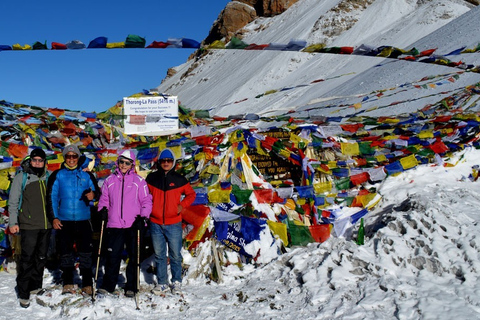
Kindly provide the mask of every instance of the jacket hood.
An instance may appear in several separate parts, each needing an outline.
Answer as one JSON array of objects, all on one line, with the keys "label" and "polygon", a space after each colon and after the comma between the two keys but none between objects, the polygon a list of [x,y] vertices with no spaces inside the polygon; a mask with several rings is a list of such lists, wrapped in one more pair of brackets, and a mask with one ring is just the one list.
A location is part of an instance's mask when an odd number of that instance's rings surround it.
[{"label": "jacket hood", "polygon": [[[26,156],[22,161],[21,165],[20,165],[23,171],[29,174],[36,174],[33,170],[31,166],[31,159],[30,155],[28,156]],[[44,164],[43,170],[44,168],[42,175],[45,174],[46,170],[46,161]]]},{"label": "jacket hood", "polygon": [[[78,169],[82,170],[88,167],[89,162],[90,162],[90,159],[88,159],[89,161],[88,160],[87,162],[87,158],[85,155],[81,155],[79,158],[76,169]],[[67,168],[64,161],[61,166],[61,168],[65,168],[70,170],[68,167]]]},{"label": "jacket hood", "polygon": [[161,159],[173,159],[173,165],[171,170],[170,171],[174,169],[176,165],[176,162],[177,160],[173,151],[169,148],[166,148],[162,150],[158,158],[157,163],[157,168],[160,169],[161,169],[160,162]]},{"label": "jacket hood", "polygon": [[136,171],[135,163],[136,161],[136,156],[134,151],[129,149],[130,150],[125,150],[121,152],[118,156],[116,163],[117,166],[115,170],[118,174],[121,174],[121,172],[119,168],[119,161],[121,158],[125,158],[132,161],[133,162],[133,166],[126,172],[126,174],[135,173]]},{"label": "jacket hood", "polygon": [[134,162],[136,161],[136,156],[134,151],[132,150],[123,150],[118,156],[117,163],[118,165],[118,159],[121,157],[126,158]]}]

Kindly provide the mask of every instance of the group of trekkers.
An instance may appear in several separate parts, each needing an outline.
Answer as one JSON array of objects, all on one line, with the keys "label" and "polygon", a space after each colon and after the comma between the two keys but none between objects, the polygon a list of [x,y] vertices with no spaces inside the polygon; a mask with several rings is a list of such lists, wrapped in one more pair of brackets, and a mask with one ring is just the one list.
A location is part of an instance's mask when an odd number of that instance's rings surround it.
[{"label": "group of trekkers", "polygon": [[[133,150],[124,150],[119,154],[114,172],[106,178],[100,190],[94,175],[89,168],[89,160],[76,145],[68,145],[63,150],[64,161],[59,169],[49,175],[46,165],[46,153],[40,148],[34,148],[22,162],[21,168],[13,180],[9,200],[9,231],[20,236],[21,253],[17,266],[16,292],[21,307],[28,308],[30,296],[42,290],[43,275],[47,260],[47,254],[53,227],[56,240],[56,250],[59,256],[59,267],[62,272],[63,294],[73,294],[77,292],[74,282],[77,262],[81,278],[81,293],[94,297],[96,293],[115,294],[124,250],[128,256],[124,293],[125,297],[134,297],[139,290],[140,252],[144,246],[144,235],[147,229],[150,234],[154,252],[157,283],[151,292],[158,295],[164,295],[168,292],[181,295],[182,271],[182,210],[195,202],[195,192],[185,177],[175,171],[176,158],[171,149],[162,149],[156,163],[156,169],[144,179],[135,172],[136,157]],[[99,247],[106,246],[104,273],[101,286],[95,291],[99,267],[100,249],[95,267],[93,263],[93,240],[92,213],[101,221],[100,242]],[[170,265],[171,278],[169,283],[167,269],[168,261]]]}]

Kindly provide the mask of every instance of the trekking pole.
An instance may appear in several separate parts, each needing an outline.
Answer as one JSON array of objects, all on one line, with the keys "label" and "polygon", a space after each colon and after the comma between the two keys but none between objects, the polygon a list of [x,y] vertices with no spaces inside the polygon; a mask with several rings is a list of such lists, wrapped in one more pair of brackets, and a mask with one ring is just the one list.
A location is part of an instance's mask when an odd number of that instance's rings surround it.
[{"label": "trekking pole", "polygon": [[96,285],[98,277],[98,271],[99,267],[100,259],[102,244],[104,228],[105,220],[102,220],[100,235],[99,250],[98,248],[97,261],[95,275],[93,286],[92,295],[92,302],[94,302],[95,301]]},{"label": "trekking pole", "polygon": [[135,292],[135,298],[136,306],[136,310],[140,310],[139,305],[139,301],[138,294],[140,287],[140,243],[140,229],[138,229],[137,232],[137,289]]}]

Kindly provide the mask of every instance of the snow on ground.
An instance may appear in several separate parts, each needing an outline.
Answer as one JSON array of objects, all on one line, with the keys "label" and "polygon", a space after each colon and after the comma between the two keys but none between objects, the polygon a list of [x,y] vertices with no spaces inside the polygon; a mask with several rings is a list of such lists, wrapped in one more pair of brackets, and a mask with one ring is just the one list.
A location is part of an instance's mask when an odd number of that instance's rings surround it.
[{"label": "snow on ground", "polygon": [[[136,310],[134,300],[122,296],[98,298],[93,306],[88,299],[81,304],[54,306],[66,297],[60,294],[60,290],[54,290],[51,297],[40,297],[53,307],[40,306],[32,296],[32,305],[27,309],[20,308],[14,292],[15,276],[13,267],[9,272],[0,272],[1,319],[12,320],[30,318],[56,319],[67,316],[73,319],[270,319],[281,317],[285,319],[451,319],[479,318],[480,312],[480,293],[478,274],[480,267],[480,212],[480,182],[469,179],[473,166],[480,164],[480,151],[468,148],[450,162],[458,164],[453,167],[423,165],[394,177],[390,177],[382,184],[376,186],[383,198],[377,208],[365,217],[366,245],[360,246],[355,243],[357,225],[343,238],[332,237],[322,244],[314,243],[304,247],[288,248],[286,253],[263,265],[244,264],[240,269],[235,263],[223,268],[223,283],[216,283],[201,275],[195,278],[193,273],[201,269],[192,264],[184,282],[184,298],[169,296],[162,298],[145,292],[140,293],[140,310]],[[151,261],[143,263],[142,284],[143,291],[153,288],[153,276],[145,271]],[[47,286],[53,281],[53,274],[47,273],[44,282]],[[210,252],[210,242],[205,242],[203,252]],[[186,262],[192,263],[192,258],[186,256]]]}]

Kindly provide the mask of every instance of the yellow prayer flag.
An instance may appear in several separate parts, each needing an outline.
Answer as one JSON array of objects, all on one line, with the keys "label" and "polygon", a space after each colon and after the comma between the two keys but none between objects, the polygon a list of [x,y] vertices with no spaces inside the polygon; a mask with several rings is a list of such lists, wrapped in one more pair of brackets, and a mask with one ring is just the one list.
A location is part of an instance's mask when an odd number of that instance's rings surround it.
[{"label": "yellow prayer flag", "polygon": [[21,46],[21,45],[17,43],[17,44],[12,45],[12,50],[32,50],[32,47],[30,45],[26,44],[23,46]]},{"label": "yellow prayer flag", "polygon": [[266,152],[264,150],[261,146],[261,144],[260,140],[256,140],[256,150],[258,154],[267,156],[270,155]]},{"label": "yellow prayer flag", "polygon": [[291,153],[289,150],[285,149],[280,149],[279,154],[281,156],[287,158],[289,158]]},{"label": "yellow prayer flag", "polygon": [[173,146],[175,147],[170,147],[171,150],[174,154],[176,159],[181,159],[182,157],[182,147],[180,146]]},{"label": "yellow prayer flag", "polygon": [[351,156],[360,155],[360,151],[358,143],[354,142],[356,143],[341,143],[341,148],[342,154]]},{"label": "yellow prayer flag", "polygon": [[112,130],[110,126],[106,124],[102,125],[104,126],[105,131],[107,134],[111,134]]},{"label": "yellow prayer flag", "polygon": [[238,142],[245,141],[243,133],[236,131],[229,136],[229,142],[233,144]]},{"label": "yellow prayer flag", "polygon": [[335,161],[328,161],[327,167],[328,165],[329,169],[332,169],[337,168],[337,162]]},{"label": "yellow prayer flag", "polygon": [[275,237],[279,239],[283,242],[284,246],[288,246],[288,239],[287,228],[286,224],[284,224],[280,222],[275,222],[270,220],[266,220],[270,230]]},{"label": "yellow prayer flag", "polygon": [[418,138],[423,139],[433,138],[434,137],[433,132],[434,131],[428,130],[423,130],[425,131],[421,131],[418,135]]},{"label": "yellow prayer flag", "polygon": [[225,43],[223,41],[219,40],[215,40],[213,43],[208,46],[208,49],[225,49]]},{"label": "yellow prayer flag", "polygon": [[[244,155],[245,155],[248,149],[248,147],[244,144],[242,144],[242,148],[240,150],[238,147],[234,149],[234,157],[236,158],[240,158]],[[238,145],[240,146],[240,142]]]},{"label": "yellow prayer flag", "polygon": [[412,155],[405,157],[399,160],[402,166],[404,170],[409,169],[414,167],[418,165],[418,162],[414,155],[412,153]]},{"label": "yellow prayer flag", "polygon": [[230,196],[231,190],[213,190],[208,193],[208,196],[209,202],[214,203],[229,203],[230,201]]},{"label": "yellow prayer flag", "polygon": [[446,134],[447,135],[453,133],[453,128],[443,128],[445,129],[440,129],[440,131],[442,134]]},{"label": "yellow prayer flag", "polygon": [[392,123],[392,124],[400,122],[400,119],[394,118],[387,118],[383,119],[382,123]]},{"label": "yellow prayer flag", "polygon": [[220,168],[217,166],[213,165],[209,165],[207,168],[207,172],[211,174],[216,174],[216,175],[220,174]]},{"label": "yellow prayer flag", "polygon": [[292,133],[290,135],[290,141],[295,145],[293,146],[298,147],[300,143],[303,143],[304,145],[308,145],[309,142],[310,141]]},{"label": "yellow prayer flag", "polygon": [[315,168],[317,171],[327,174],[332,174],[332,171],[331,170],[327,170],[323,167],[321,166],[319,166]]},{"label": "yellow prayer flag", "polygon": [[314,190],[316,194],[322,194],[320,193],[330,192],[332,189],[332,182],[330,181],[326,181],[324,182],[314,183],[313,186]]},{"label": "yellow prayer flag", "polygon": [[106,44],[106,48],[110,49],[115,48],[125,48],[125,42],[116,42],[112,43],[108,43]]},{"label": "yellow prayer flag", "polygon": [[378,155],[374,157],[376,158],[378,162],[383,162],[387,161],[387,159],[385,155],[381,154],[382,155]]},{"label": "yellow prayer flag", "polygon": [[297,198],[297,201],[296,201],[298,205],[301,205],[299,206],[306,204],[306,199],[304,198]]},{"label": "yellow prayer flag", "polygon": [[397,139],[400,137],[397,135],[391,135],[383,137],[382,138],[382,139],[387,140],[392,140]]},{"label": "yellow prayer flag", "polygon": [[0,189],[3,190],[8,190],[8,189],[10,185],[10,180],[8,179],[9,171],[8,169],[3,169],[5,170],[0,170]]},{"label": "yellow prayer flag", "polygon": [[386,47],[378,54],[377,55],[377,56],[382,57],[388,57],[392,54],[393,50],[393,47],[388,46]]},{"label": "yellow prayer flag", "polygon": [[36,134],[34,130],[30,127],[27,125],[20,122],[18,122],[18,124],[22,130],[24,132],[28,134],[31,134],[34,138],[36,135]]},{"label": "yellow prayer flag", "polygon": [[156,141],[151,144],[150,145],[151,148],[157,147],[161,150],[165,149],[166,147],[167,141],[163,141],[157,140],[159,141]]},{"label": "yellow prayer flag", "polygon": [[199,161],[200,160],[205,159],[205,153],[203,152],[199,152],[201,153],[197,153],[194,157],[195,161]]}]

